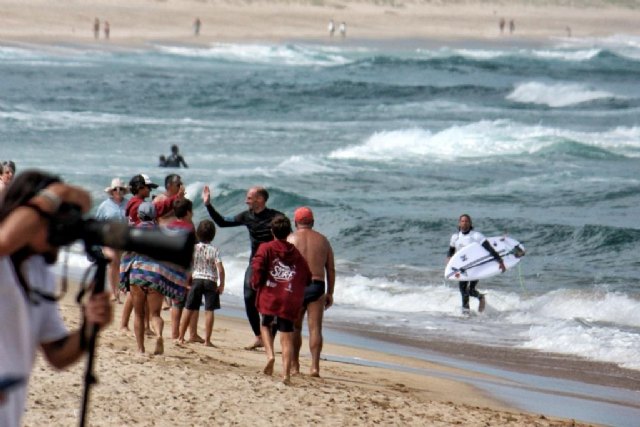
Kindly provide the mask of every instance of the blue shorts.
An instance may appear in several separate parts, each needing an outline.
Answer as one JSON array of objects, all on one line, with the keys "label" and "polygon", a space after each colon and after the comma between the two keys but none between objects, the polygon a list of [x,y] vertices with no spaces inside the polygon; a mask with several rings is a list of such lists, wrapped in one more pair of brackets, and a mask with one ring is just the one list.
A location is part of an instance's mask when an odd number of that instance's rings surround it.
[{"label": "blue shorts", "polygon": [[303,304],[305,308],[310,303],[316,301],[320,298],[325,294],[325,282],[321,280],[312,280],[310,284],[305,287],[304,298]]}]

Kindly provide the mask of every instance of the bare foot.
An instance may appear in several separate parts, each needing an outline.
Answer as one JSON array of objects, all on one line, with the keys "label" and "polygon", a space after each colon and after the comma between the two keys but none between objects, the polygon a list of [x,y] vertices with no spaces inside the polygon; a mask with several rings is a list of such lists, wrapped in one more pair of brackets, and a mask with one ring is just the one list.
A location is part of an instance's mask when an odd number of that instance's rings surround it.
[{"label": "bare foot", "polygon": [[217,348],[218,347],[214,345],[210,342],[206,342],[203,344],[207,347]]},{"label": "bare foot", "polygon": [[311,378],[312,377],[316,377],[318,378],[320,377],[319,372],[319,371],[312,370],[310,373]]},{"label": "bare foot", "polygon": [[164,352],[164,348],[163,339],[164,338],[160,337],[156,340],[155,350],[154,351],[154,355],[162,355]]},{"label": "bare foot", "polygon": [[282,381],[284,385],[291,385],[291,381],[290,376],[284,376]]},{"label": "bare foot", "polygon": [[245,347],[245,350],[256,350],[256,349],[264,347],[263,343],[261,339],[262,338],[257,338],[255,342],[254,343],[250,345]]},{"label": "bare foot", "polygon": [[292,362],[291,369],[291,375],[294,376],[300,375],[300,367],[299,363]]},{"label": "bare foot", "polygon": [[275,359],[270,359],[265,366],[264,370],[263,371],[264,374],[270,376],[273,374],[274,365],[275,363]]},{"label": "bare foot", "polygon": [[130,332],[130,330],[128,326],[124,325],[125,326],[121,326],[120,330],[123,332]]},{"label": "bare foot", "polygon": [[192,343],[204,343],[205,341],[203,338],[197,335],[196,336],[190,337],[188,341]]}]

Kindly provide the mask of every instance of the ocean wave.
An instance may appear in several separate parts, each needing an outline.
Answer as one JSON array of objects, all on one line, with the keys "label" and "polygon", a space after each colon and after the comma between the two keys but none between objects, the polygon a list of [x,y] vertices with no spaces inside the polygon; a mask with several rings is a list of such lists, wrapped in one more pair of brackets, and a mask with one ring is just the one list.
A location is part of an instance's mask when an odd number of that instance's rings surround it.
[{"label": "ocean wave", "polygon": [[586,147],[595,147],[618,155],[633,156],[640,156],[640,127],[624,128],[616,128],[606,132],[582,132],[521,124],[507,120],[482,121],[464,125],[456,125],[434,133],[428,130],[417,128],[376,132],[361,144],[338,149],[329,153],[328,158],[342,160],[346,159],[370,161],[428,161],[461,158],[473,158],[536,153],[555,144],[573,141]]},{"label": "ocean wave", "polygon": [[216,59],[231,62],[237,62],[255,64],[274,64],[294,66],[323,66],[321,67],[344,65],[353,62],[345,56],[344,51],[331,47],[303,45],[234,44],[217,43],[204,48],[159,45],[155,48],[161,52],[167,54],[195,58]]},{"label": "ocean wave", "polygon": [[607,91],[591,89],[582,84],[570,83],[558,83],[550,84],[538,82],[528,82],[516,85],[515,89],[505,98],[512,101],[522,103],[528,103],[544,105],[554,108],[566,107],[591,101],[605,99],[627,99],[623,96],[619,96]]},{"label": "ocean wave", "polygon": [[638,36],[623,34],[617,34],[604,37],[591,37],[564,39],[558,44],[558,48],[585,48],[583,47],[605,49],[617,56],[636,61],[640,60],[640,37]]},{"label": "ocean wave", "polygon": [[[86,111],[49,111],[45,110],[39,111],[27,108],[17,108],[6,105],[6,111],[0,111],[0,118],[24,123],[28,128],[44,129],[96,128],[115,125],[140,125],[163,126],[214,126],[215,122],[181,118],[174,119],[168,118],[143,117],[131,115]],[[0,126],[7,126],[6,122]]]},{"label": "ocean wave", "polygon": [[637,350],[640,346],[640,315],[637,309],[638,301],[624,294],[602,291],[590,292],[560,289],[521,303],[521,312],[509,316],[510,322],[521,322],[533,325],[526,331],[526,341],[521,347],[556,353],[575,355],[589,359],[614,363],[630,369],[640,369]]}]

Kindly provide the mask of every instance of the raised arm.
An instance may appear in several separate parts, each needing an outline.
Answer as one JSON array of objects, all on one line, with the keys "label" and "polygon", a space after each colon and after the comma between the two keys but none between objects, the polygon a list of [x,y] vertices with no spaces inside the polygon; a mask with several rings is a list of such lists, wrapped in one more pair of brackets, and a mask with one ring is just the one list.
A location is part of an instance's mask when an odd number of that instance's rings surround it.
[{"label": "raised arm", "polygon": [[219,213],[215,209],[212,205],[211,202],[210,190],[208,186],[204,186],[202,194],[203,201],[209,215],[213,220],[219,227],[232,227],[244,225],[243,223],[237,221],[232,217],[224,217]]}]

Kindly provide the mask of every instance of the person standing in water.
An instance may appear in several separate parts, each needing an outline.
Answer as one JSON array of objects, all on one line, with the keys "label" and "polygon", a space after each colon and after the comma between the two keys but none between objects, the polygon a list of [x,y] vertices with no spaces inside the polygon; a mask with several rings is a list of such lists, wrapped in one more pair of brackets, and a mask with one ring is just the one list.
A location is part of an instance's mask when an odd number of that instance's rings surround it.
[{"label": "person standing in water", "polygon": [[[501,257],[494,249],[484,235],[476,231],[473,231],[473,227],[471,217],[467,214],[463,214],[459,217],[458,228],[458,232],[452,235],[450,241],[448,256],[446,260],[447,263],[453,255],[464,247],[474,242],[482,245],[494,258],[499,264],[500,269],[503,273],[506,269]],[[478,279],[473,281],[459,281],[459,287],[462,299],[462,308],[464,313],[468,313],[470,309],[469,304],[469,300],[470,296],[478,298],[479,302],[478,312],[484,311],[486,300],[485,296],[477,291],[476,287],[478,283]]]}]

